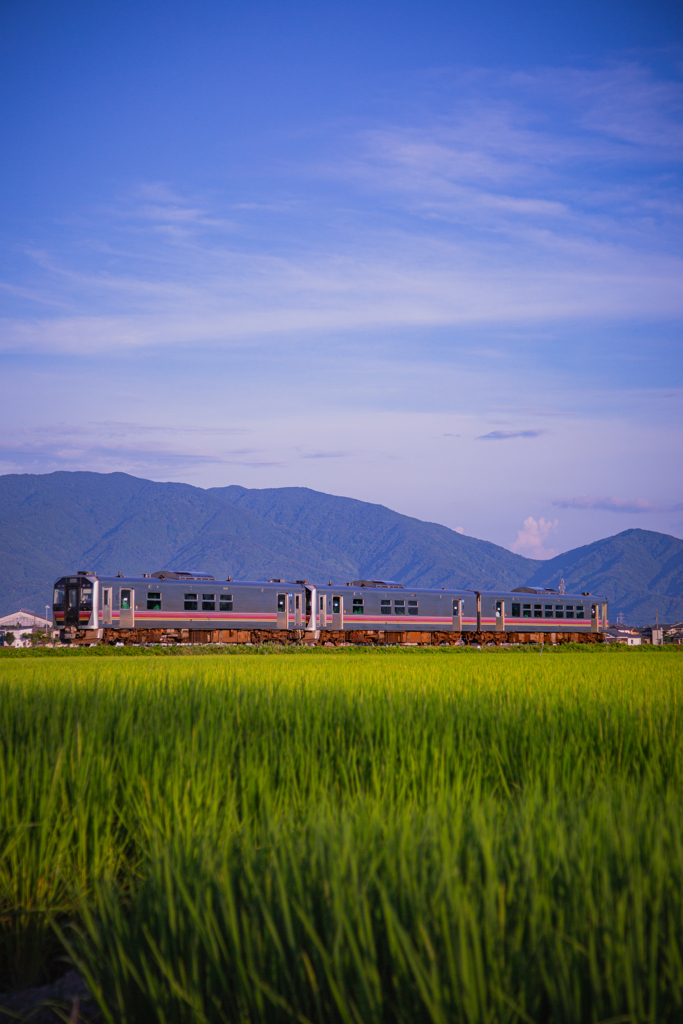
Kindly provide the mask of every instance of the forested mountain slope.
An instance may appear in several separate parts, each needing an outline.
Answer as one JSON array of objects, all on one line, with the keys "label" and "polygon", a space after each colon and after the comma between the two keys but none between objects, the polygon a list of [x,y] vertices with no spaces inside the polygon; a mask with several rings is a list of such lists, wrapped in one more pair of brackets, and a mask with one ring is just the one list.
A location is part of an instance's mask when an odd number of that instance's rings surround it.
[{"label": "forested mountain slope", "polygon": [[556,586],[559,578],[564,578],[568,590],[585,590],[606,595],[610,601],[610,617],[613,622],[620,611],[628,624],[651,624],[657,614],[661,623],[683,620],[683,540],[672,536],[640,529],[629,529],[619,534],[567,552],[540,564],[528,581],[531,586]]},{"label": "forested mountain slope", "polygon": [[211,489],[210,493],[222,496],[236,506],[287,529],[300,545],[310,545],[320,557],[347,566],[347,572],[356,578],[390,579],[417,586],[490,589],[503,586],[515,586],[541,563],[515,554],[493,543],[462,535],[442,525],[426,522],[397,513],[383,506],[303,488],[251,489],[235,486]]}]

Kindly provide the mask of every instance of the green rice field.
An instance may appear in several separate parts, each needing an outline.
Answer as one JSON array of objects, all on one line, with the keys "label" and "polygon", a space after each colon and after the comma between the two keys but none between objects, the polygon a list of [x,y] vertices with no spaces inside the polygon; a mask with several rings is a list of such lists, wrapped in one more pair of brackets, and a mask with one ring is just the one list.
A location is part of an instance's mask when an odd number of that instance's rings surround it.
[{"label": "green rice field", "polygon": [[675,649],[613,650],[592,647],[581,650],[310,650],[261,656],[257,650],[190,657],[58,652],[0,658],[0,990],[38,984],[75,961],[110,1024],[285,1024],[605,1024],[683,1021],[683,654]]}]

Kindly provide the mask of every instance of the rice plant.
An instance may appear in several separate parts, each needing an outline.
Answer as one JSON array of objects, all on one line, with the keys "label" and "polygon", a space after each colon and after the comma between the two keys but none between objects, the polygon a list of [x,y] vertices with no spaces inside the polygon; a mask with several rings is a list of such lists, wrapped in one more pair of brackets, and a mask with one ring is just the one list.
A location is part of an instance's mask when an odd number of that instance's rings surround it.
[{"label": "rice plant", "polygon": [[85,657],[0,660],[0,986],[40,981],[65,949],[75,959],[111,1024],[217,1022],[344,1024],[532,1022],[679,1021],[683,1016],[683,762],[677,721],[683,691],[680,653],[535,652],[379,651],[310,651],[303,657]]}]

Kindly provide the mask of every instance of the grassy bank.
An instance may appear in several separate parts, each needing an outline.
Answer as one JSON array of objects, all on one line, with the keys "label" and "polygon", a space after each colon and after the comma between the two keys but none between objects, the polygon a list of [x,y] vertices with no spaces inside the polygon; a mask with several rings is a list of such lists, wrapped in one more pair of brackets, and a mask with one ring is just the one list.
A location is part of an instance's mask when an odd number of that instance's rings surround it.
[{"label": "grassy bank", "polygon": [[[158,658],[179,657],[232,657],[238,655],[271,656],[298,656],[323,655],[327,657],[341,657],[364,653],[373,655],[404,656],[440,655],[444,657],[452,657],[493,650],[486,646],[439,646],[431,647],[395,645],[377,647],[351,645],[331,648],[310,646],[303,644],[284,645],[266,643],[257,645],[215,644],[164,646],[159,645],[121,646],[95,646],[79,645],[55,647],[40,646],[23,648],[0,647],[0,665],[3,660],[42,658],[52,659],[71,658],[115,658],[146,657]],[[633,657],[651,655],[683,653],[683,648],[677,645],[652,646],[648,644],[631,647],[624,644],[606,644],[565,643],[559,644],[517,644],[496,648],[496,652],[510,655],[549,654],[556,655],[574,653],[599,656],[605,654]]]},{"label": "grassy bank", "polygon": [[58,944],[55,921],[112,1022],[279,1021],[344,1022],[488,1022],[679,1021],[683,1008],[683,758],[679,737],[683,664],[677,651],[548,650],[544,651],[362,650],[302,650],[303,657],[208,654],[200,658],[79,651],[0,659],[0,985],[31,984],[49,969]]}]

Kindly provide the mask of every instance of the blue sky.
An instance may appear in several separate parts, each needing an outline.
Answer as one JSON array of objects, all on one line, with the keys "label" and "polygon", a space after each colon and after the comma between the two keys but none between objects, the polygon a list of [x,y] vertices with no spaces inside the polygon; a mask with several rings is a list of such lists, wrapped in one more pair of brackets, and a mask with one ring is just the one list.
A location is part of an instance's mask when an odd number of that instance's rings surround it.
[{"label": "blue sky", "polygon": [[3,160],[0,169],[0,358],[3,389],[0,472],[49,472],[56,469],[122,470],[153,479],[258,487],[300,485],[374,501],[541,558],[635,525],[683,536],[681,469],[681,289],[682,6],[673,0],[572,3],[167,3],[54,3],[7,0],[0,14]]}]

